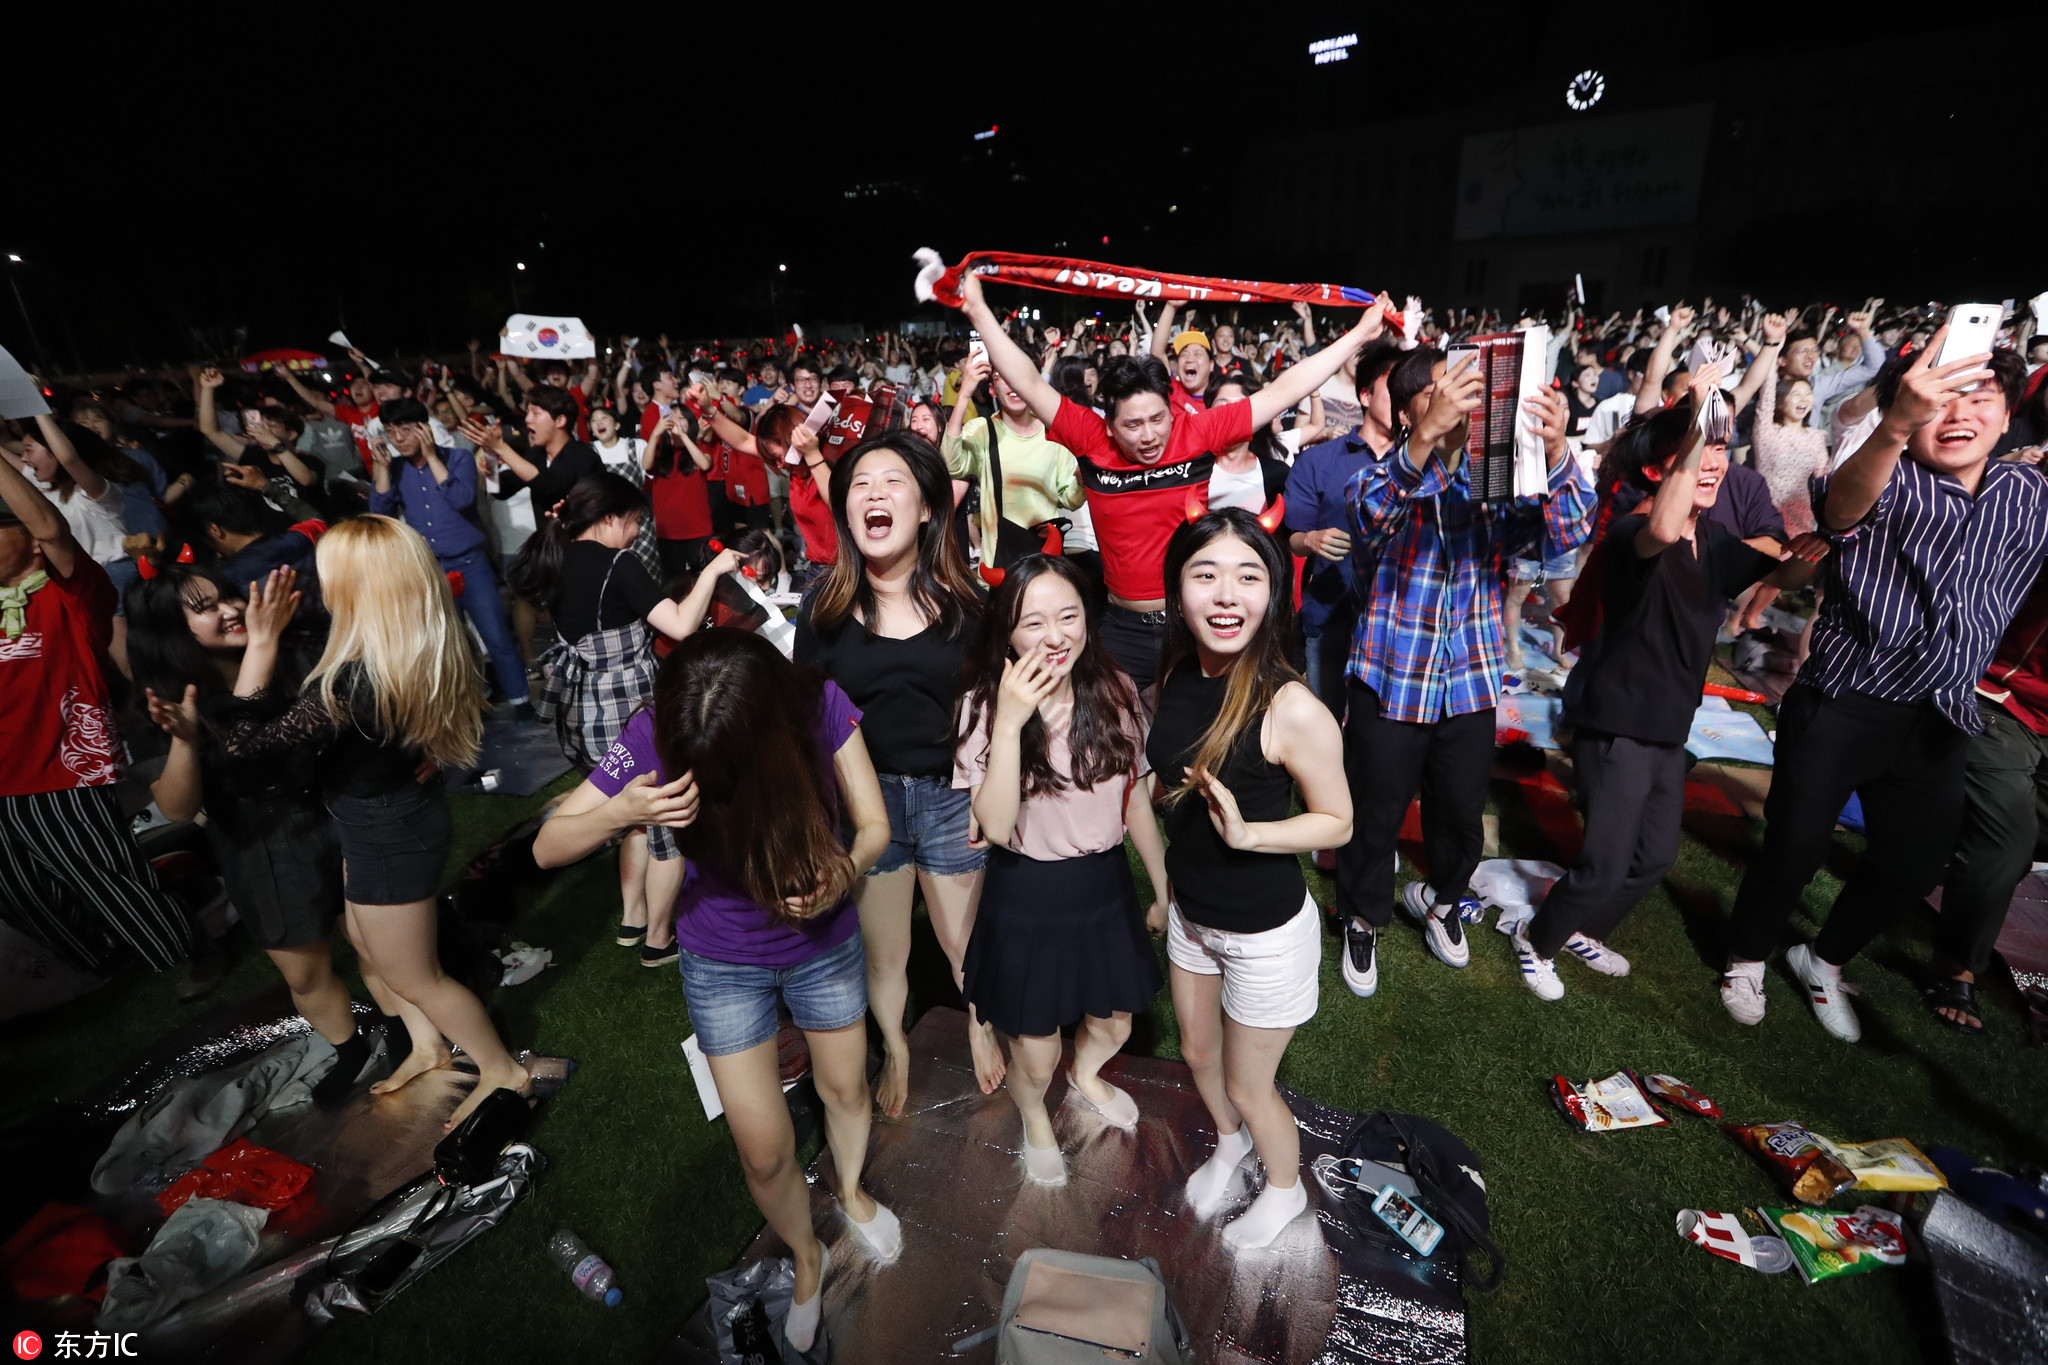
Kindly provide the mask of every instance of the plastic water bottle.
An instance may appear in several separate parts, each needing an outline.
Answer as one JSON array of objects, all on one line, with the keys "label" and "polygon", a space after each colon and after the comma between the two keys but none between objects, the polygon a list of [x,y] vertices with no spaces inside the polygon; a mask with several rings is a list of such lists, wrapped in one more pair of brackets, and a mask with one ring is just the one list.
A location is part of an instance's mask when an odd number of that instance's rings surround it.
[{"label": "plastic water bottle", "polygon": [[548,1242],[549,1254],[558,1266],[569,1273],[577,1290],[587,1297],[610,1307],[617,1307],[623,1299],[622,1290],[616,1286],[613,1270],[602,1258],[594,1254],[573,1231],[564,1228],[558,1231]]}]

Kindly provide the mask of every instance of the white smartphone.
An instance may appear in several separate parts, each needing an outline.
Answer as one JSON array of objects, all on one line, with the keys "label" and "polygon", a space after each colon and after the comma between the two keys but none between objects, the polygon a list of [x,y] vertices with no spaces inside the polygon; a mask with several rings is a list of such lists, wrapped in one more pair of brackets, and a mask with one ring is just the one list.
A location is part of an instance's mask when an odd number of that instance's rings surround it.
[{"label": "white smartphone", "polygon": [[971,361],[986,355],[987,348],[984,340],[979,336],[978,332],[970,332],[967,359]]},{"label": "white smartphone", "polygon": [[1372,1211],[1389,1228],[1422,1256],[1428,1257],[1442,1238],[1443,1228],[1438,1222],[1422,1210],[1406,1195],[1390,1183],[1382,1188],[1372,1205]]},{"label": "white smartphone", "polygon": [[[1950,310],[1946,321],[1947,331],[1942,348],[1934,363],[1937,367],[1973,355],[1991,353],[2003,318],[2003,310],[1996,304],[1973,303],[1955,305]],[[1962,391],[1975,390],[1974,384]]]}]

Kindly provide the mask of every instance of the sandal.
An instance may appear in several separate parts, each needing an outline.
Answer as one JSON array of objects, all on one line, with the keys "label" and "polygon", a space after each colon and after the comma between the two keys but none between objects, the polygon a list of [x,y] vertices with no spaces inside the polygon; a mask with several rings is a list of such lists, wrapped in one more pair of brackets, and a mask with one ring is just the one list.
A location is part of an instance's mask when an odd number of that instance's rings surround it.
[{"label": "sandal", "polygon": [[[1963,1034],[1978,1035],[1984,1031],[1983,1016],[1976,999],[1973,982],[1951,977],[1941,979],[1923,991],[1923,1003],[1936,1022]],[[1945,1009],[1966,1013],[1979,1021],[1973,1026],[1939,1013]]]}]

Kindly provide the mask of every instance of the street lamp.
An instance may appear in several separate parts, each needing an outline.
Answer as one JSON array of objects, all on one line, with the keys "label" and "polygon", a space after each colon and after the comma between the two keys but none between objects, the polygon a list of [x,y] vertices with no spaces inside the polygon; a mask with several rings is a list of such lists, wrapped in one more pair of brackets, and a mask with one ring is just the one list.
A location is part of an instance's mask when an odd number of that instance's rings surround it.
[{"label": "street lamp", "polygon": [[[19,285],[17,272],[11,268],[7,271],[9,282],[24,323],[39,371],[47,371],[48,359],[44,354]],[[23,264],[23,258],[18,254],[10,252],[7,257],[10,267]]]}]

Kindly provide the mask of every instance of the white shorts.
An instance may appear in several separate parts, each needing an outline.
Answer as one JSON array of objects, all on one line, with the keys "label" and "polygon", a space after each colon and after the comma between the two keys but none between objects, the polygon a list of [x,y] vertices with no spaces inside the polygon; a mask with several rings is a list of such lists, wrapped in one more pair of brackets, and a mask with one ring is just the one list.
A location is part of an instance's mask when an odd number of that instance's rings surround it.
[{"label": "white shorts", "polygon": [[1322,935],[1321,916],[1311,894],[1306,896],[1301,911],[1281,926],[1260,933],[1235,933],[1187,922],[1176,904],[1170,904],[1166,948],[1171,965],[1192,973],[1222,976],[1222,1010],[1234,1021],[1248,1027],[1291,1028],[1307,1022],[1317,1012]]}]

